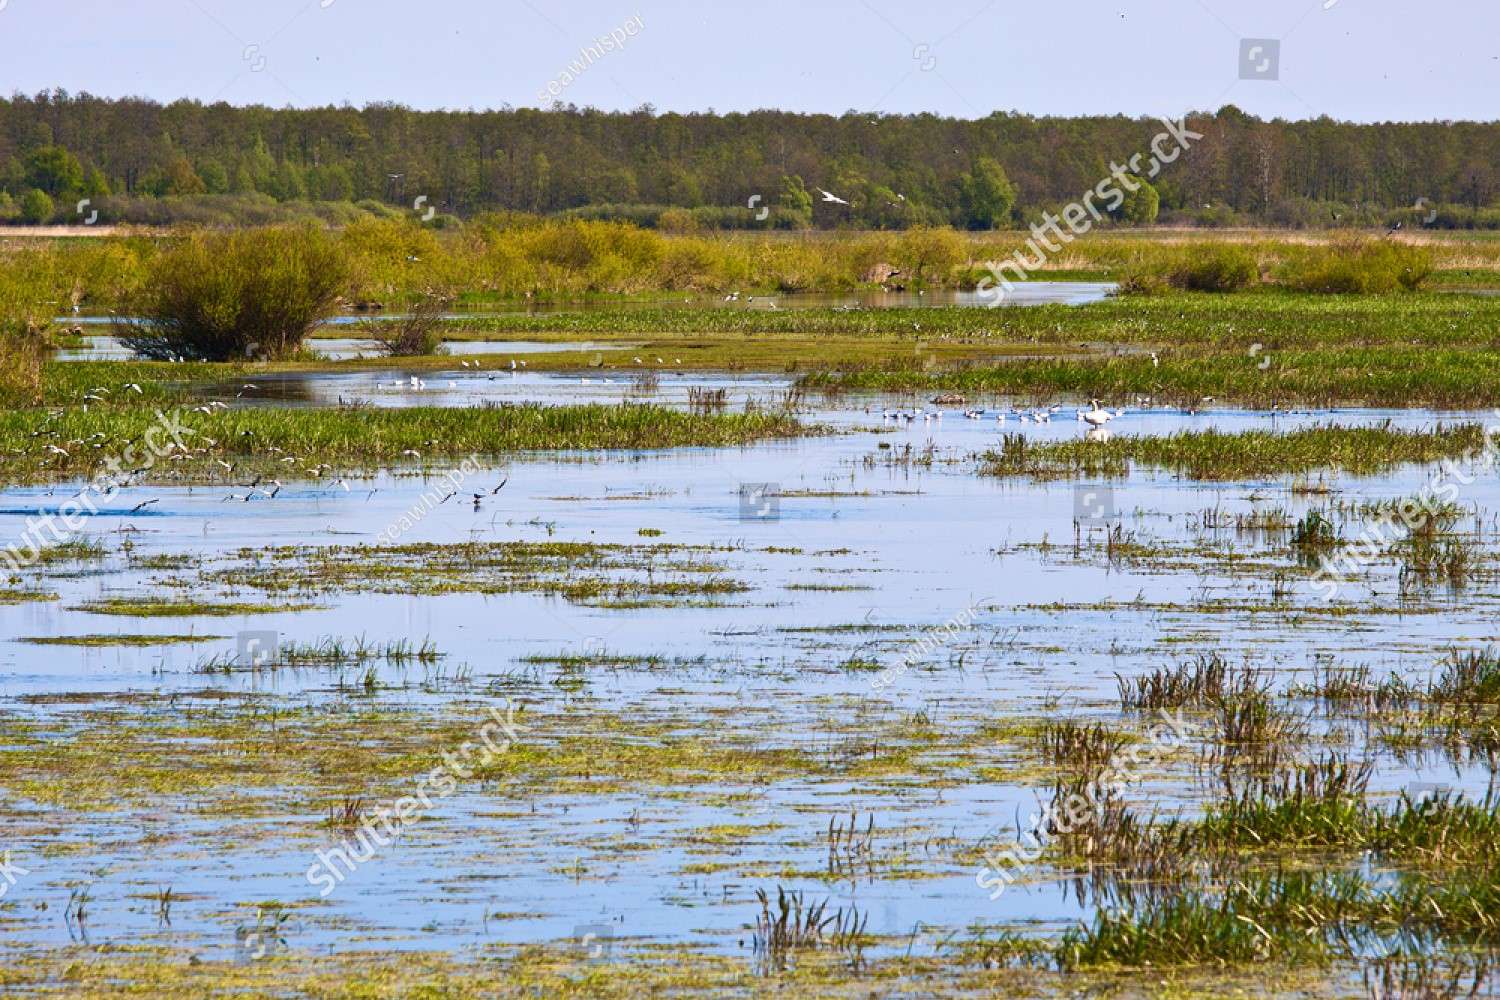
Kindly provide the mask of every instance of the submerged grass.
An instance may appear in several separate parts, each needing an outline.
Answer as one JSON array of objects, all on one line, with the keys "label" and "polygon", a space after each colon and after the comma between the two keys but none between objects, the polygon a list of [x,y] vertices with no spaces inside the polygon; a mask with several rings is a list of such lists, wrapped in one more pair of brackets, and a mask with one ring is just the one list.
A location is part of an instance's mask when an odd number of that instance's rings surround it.
[{"label": "submerged grass", "polygon": [[190,634],[182,635],[167,634],[163,635],[137,634],[93,634],[87,635],[44,637],[27,637],[16,640],[27,644],[40,645],[90,647],[147,647],[178,644],[195,644],[226,640],[228,636]]}]

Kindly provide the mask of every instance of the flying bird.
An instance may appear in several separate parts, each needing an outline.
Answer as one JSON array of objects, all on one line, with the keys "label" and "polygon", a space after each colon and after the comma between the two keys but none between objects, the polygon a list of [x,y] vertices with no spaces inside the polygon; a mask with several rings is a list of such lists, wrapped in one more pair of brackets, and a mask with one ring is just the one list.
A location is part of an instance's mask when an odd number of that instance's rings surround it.
[{"label": "flying bird", "polygon": [[824,203],[834,203],[844,205],[849,205],[847,201],[826,190],[819,188],[820,193],[822,194]]}]

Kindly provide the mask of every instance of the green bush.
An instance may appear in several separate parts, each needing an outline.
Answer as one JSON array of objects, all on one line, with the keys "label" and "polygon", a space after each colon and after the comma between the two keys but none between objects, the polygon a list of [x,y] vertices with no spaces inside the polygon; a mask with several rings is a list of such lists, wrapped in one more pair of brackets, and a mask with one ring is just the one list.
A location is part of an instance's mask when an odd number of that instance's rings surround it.
[{"label": "green bush", "polygon": [[1385,240],[1348,239],[1325,246],[1303,247],[1279,270],[1282,283],[1301,291],[1328,294],[1383,294],[1402,289],[1415,291],[1432,272],[1432,256],[1427,249]]},{"label": "green bush", "polygon": [[42,224],[48,222],[53,216],[55,209],[52,199],[43,191],[33,188],[25,193],[21,199],[20,206],[21,217],[24,222],[32,224]]},{"label": "green bush", "polygon": [[1180,263],[1170,275],[1171,285],[1193,291],[1228,292],[1243,290],[1259,281],[1259,268],[1255,255],[1241,246],[1227,245],[1194,252],[1190,258]]},{"label": "green bush", "polygon": [[1120,293],[1136,295],[1160,294],[1170,288],[1192,291],[1223,293],[1241,291],[1258,282],[1260,274],[1256,256],[1246,248],[1229,243],[1169,253],[1143,253],[1127,264],[1120,282]]},{"label": "green bush", "polygon": [[349,280],[348,260],[336,241],[324,231],[310,227],[283,226],[241,231],[191,234],[150,261],[142,287],[129,305],[136,319],[122,324],[121,337],[126,346],[146,358],[220,361],[247,358],[283,358],[297,353],[305,337],[332,313]]}]

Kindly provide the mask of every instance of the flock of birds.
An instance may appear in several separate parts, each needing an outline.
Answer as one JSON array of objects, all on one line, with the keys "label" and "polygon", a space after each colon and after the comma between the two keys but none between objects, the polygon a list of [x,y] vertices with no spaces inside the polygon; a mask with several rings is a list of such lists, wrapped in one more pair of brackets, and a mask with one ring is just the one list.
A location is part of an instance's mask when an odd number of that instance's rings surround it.
[{"label": "flock of birds", "polygon": [[[1047,424],[1064,409],[1060,404],[1043,409],[1031,410],[1013,407],[995,409],[979,408],[963,410],[962,417],[972,421],[984,421],[992,415],[997,425],[1005,425],[1011,417],[1021,424]],[[882,423],[911,426],[920,420],[925,424],[941,423],[945,415],[944,410],[906,409],[884,409],[882,413]],[[1098,399],[1092,399],[1090,409],[1077,409],[1075,416],[1077,422],[1095,430],[1101,429],[1112,420],[1124,417],[1127,411],[1123,408],[1114,411],[1100,407]]]}]

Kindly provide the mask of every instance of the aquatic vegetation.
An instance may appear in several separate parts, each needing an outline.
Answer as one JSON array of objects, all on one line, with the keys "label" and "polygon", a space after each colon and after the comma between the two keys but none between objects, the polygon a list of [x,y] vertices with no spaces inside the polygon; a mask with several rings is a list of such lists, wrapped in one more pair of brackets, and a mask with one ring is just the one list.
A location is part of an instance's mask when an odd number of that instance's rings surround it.
[{"label": "aquatic vegetation", "polygon": [[805,903],[801,892],[788,893],[778,885],[776,907],[773,912],[769,897],[762,888],[755,891],[761,908],[757,916],[754,935],[754,948],[773,968],[784,969],[791,953],[825,946],[852,954],[857,962],[869,917],[868,912],[861,916],[857,908],[851,906],[847,913],[841,908],[825,916],[828,904],[826,900],[818,904]]},{"label": "aquatic vegetation", "polygon": [[208,580],[282,594],[375,593],[428,594],[533,592],[558,595],[570,601],[591,603],[666,600],[740,593],[749,589],[745,584],[723,575],[726,566],[709,558],[725,550],[710,546],[646,545],[608,545],[580,542],[512,542],[417,543],[389,546],[282,547],[240,550],[237,564],[207,573]]},{"label": "aquatic vegetation", "polygon": [[283,604],[240,602],[215,602],[187,599],[175,600],[141,597],[127,597],[119,596],[85,602],[71,609],[92,614],[138,617],[168,617],[231,616],[280,613],[315,609],[316,605],[307,603]]},{"label": "aquatic vegetation", "polygon": [[37,645],[92,647],[145,647],[181,644],[196,644],[226,640],[227,636],[204,634],[159,635],[141,634],[95,634],[45,637],[22,637],[16,641]]},{"label": "aquatic vegetation", "polygon": [[1044,756],[1058,768],[1091,779],[1103,772],[1130,741],[1128,734],[1110,728],[1101,723],[1079,723],[1073,720],[1049,721],[1038,735],[1038,745]]},{"label": "aquatic vegetation", "polygon": [[1221,703],[1230,689],[1230,667],[1218,653],[1201,654],[1174,667],[1162,667],[1133,679],[1115,674],[1122,709],[1153,710],[1187,707],[1207,707]]}]

